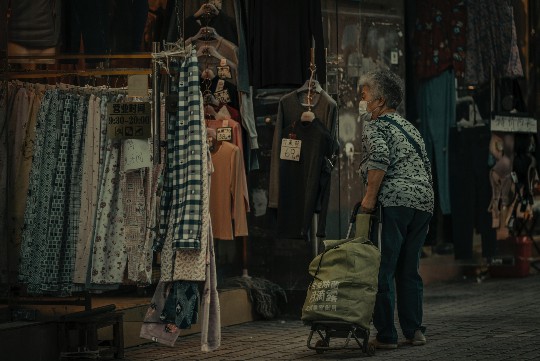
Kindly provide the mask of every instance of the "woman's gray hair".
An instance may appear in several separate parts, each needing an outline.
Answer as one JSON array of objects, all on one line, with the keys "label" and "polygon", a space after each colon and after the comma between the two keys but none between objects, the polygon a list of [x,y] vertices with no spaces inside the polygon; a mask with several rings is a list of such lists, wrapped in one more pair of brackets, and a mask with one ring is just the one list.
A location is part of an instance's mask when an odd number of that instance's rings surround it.
[{"label": "woman's gray hair", "polygon": [[360,80],[360,85],[365,85],[369,87],[372,95],[375,98],[381,98],[385,99],[388,107],[396,109],[402,101],[404,92],[402,79],[394,73],[388,70],[377,70],[363,75]]}]

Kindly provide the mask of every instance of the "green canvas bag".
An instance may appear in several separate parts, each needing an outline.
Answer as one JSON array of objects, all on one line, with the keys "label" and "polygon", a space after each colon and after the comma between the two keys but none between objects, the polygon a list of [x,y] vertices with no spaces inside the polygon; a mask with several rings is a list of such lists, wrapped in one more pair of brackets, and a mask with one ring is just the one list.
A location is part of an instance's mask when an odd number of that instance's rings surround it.
[{"label": "green canvas bag", "polygon": [[334,241],[325,241],[326,249],[323,253],[315,257],[309,265],[309,273],[313,276],[313,280],[308,288],[305,302],[302,309],[302,321],[309,323],[316,321],[327,321],[332,320],[349,322],[359,325],[365,329],[369,329],[377,292],[380,257],[379,250],[363,235],[357,238]]}]

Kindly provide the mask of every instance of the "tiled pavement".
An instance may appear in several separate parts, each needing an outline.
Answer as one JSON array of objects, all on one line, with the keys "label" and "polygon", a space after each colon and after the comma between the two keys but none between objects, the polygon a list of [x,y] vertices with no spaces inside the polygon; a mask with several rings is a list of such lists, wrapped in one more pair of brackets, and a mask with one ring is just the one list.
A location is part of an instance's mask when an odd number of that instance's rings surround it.
[{"label": "tiled pavement", "polygon": [[[428,340],[427,345],[421,347],[401,346],[396,350],[386,351],[378,350],[373,359],[397,360],[540,360],[540,274],[521,279],[487,279],[481,283],[469,280],[428,286],[425,291],[425,324],[428,328],[426,335]],[[216,351],[207,354],[200,351],[200,334],[179,338],[174,348],[152,344],[126,349],[126,359],[134,361],[167,360],[334,360],[355,360],[368,358],[357,349],[329,351],[319,355],[305,346],[310,329],[297,320],[275,320],[271,321],[260,321],[222,328],[222,346]]]}]

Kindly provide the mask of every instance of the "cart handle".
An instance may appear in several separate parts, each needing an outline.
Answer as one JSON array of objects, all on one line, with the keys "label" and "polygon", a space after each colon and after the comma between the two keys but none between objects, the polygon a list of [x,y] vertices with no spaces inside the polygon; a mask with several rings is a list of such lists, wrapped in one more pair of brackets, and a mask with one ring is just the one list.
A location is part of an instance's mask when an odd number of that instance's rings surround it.
[{"label": "cart handle", "polygon": [[361,202],[357,202],[354,206],[350,217],[349,224],[354,224],[356,221],[356,217],[358,213],[360,210],[361,206]]}]

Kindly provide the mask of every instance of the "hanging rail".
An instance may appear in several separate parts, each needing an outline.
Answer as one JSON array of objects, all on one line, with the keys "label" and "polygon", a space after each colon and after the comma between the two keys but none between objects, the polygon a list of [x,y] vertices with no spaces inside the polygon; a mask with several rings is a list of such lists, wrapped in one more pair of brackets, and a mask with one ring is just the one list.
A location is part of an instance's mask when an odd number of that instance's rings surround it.
[{"label": "hanging rail", "polygon": [[117,54],[70,54],[48,55],[17,56],[7,56],[8,60],[12,59],[17,60],[30,60],[34,59],[45,60],[51,60],[74,59],[148,59],[152,58],[151,53],[145,53],[139,53]]},{"label": "hanging rail", "polygon": [[143,68],[111,68],[107,69],[100,69],[78,70],[62,70],[40,71],[11,71],[6,74],[6,79],[21,79],[46,78],[68,76],[90,77],[94,76],[129,75],[149,75],[153,72],[149,69]]}]

